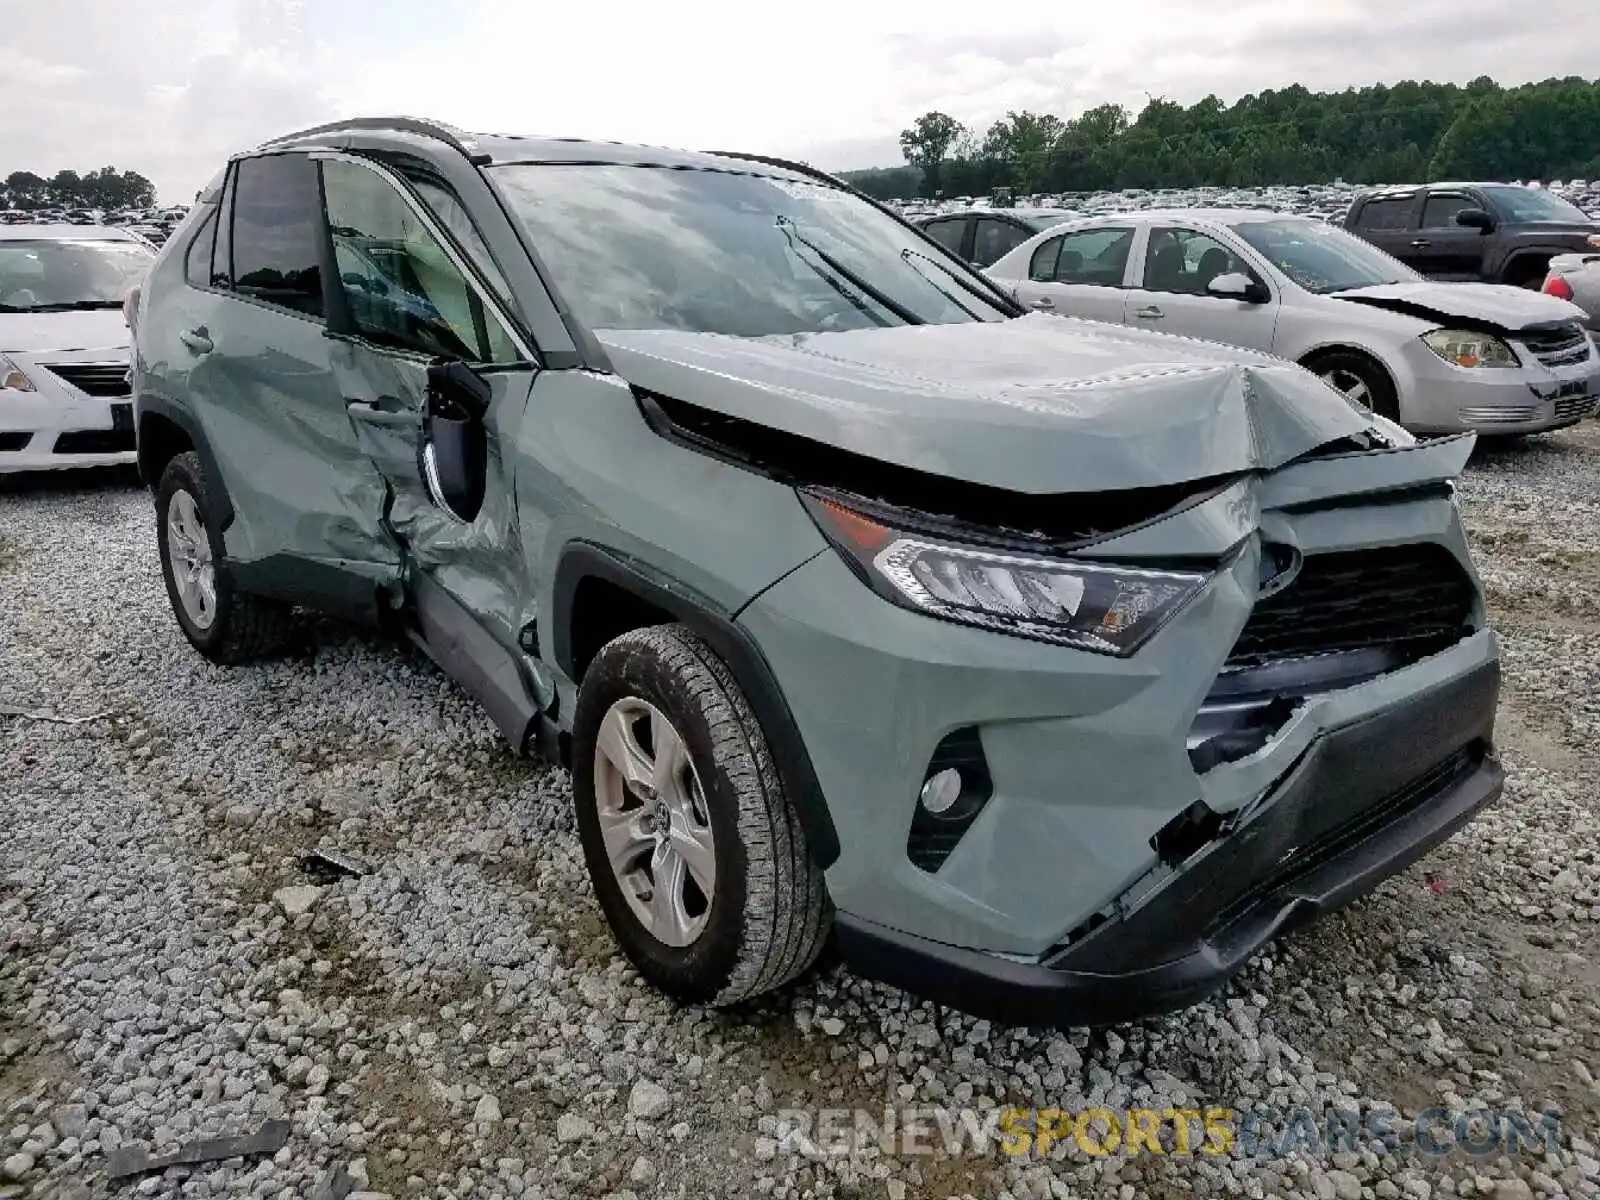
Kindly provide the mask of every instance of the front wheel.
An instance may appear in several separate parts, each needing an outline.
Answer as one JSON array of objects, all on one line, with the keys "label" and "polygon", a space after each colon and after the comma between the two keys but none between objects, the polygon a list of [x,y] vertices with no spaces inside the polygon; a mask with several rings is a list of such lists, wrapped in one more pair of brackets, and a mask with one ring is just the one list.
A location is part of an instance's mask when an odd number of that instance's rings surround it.
[{"label": "front wheel", "polygon": [[1353,404],[1396,422],[1400,422],[1399,402],[1394,386],[1385,370],[1377,363],[1363,354],[1341,351],[1323,355],[1307,363],[1308,368],[1346,396]]},{"label": "front wheel", "polygon": [[706,643],[683,626],[665,625],[632,631],[607,644],[585,671],[574,717],[572,757],[577,824],[591,882],[623,952],[649,982],[680,1001],[726,1005],[774,989],[806,970],[819,953],[832,918],[821,873],[810,857],[803,831],[779,781],[763,731],[730,670]]}]

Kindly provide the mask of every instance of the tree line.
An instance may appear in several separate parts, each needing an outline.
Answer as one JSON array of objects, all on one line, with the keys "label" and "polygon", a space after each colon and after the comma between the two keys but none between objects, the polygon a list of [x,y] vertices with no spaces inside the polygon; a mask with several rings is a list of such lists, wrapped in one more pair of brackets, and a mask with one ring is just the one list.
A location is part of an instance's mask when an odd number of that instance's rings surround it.
[{"label": "tree line", "polygon": [[1014,110],[981,133],[938,111],[923,114],[899,136],[907,165],[844,173],[855,185],[880,198],[982,195],[1004,186],[1023,194],[1107,189],[1317,183],[1342,178],[1353,183],[1409,183],[1445,179],[1600,178],[1600,82],[1571,77],[1506,88],[1483,76],[1464,86],[1412,81],[1318,94],[1298,85],[1244,96],[1231,105],[1212,95],[1190,106],[1157,97],[1135,115],[1118,104],[1099,105],[1073,118]]},{"label": "tree line", "polygon": [[0,208],[31,210],[49,208],[113,210],[151,208],[156,202],[155,186],[140,173],[107,166],[81,175],[74,170],[62,170],[47,178],[29,171],[13,171],[0,182]]}]

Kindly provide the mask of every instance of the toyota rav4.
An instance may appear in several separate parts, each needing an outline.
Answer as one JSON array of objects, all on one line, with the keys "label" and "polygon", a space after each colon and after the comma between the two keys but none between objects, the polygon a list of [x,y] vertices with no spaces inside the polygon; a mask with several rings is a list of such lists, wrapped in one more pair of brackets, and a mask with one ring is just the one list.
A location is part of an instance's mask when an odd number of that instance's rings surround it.
[{"label": "toyota rav4", "polygon": [[1011,298],[889,211],[826,175],[780,160],[570,140],[471,136],[424,120],[361,119],[294,134],[232,159],[166,246],[133,306],[138,460],[155,498],[158,553],[178,625],[202,655],[233,664],[280,645],[291,605],[341,614],[407,635],[485,708],[514,748],[570,765],[579,835],[600,908],[640,973],[678,999],[723,1005],[781,985],[807,969],[830,934],[855,970],[974,1012],[1023,1023],[1105,1023],[1183,1005],[1216,988],[1269,938],[1364,892],[1447,837],[1502,788],[1491,739],[1500,670],[1452,489],[1472,436],[1418,443],[1294,364],[1208,343],[1020,311]]}]

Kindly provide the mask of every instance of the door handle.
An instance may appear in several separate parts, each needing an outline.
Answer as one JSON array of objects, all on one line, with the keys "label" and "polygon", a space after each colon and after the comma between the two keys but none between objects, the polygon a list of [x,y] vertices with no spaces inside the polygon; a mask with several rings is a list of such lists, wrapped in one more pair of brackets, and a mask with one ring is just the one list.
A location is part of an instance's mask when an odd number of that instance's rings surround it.
[{"label": "door handle", "polygon": [[381,402],[385,400],[394,402],[392,397],[382,397],[377,401],[347,401],[347,411],[351,418],[373,425],[393,427],[405,425],[420,429],[421,425],[420,414],[404,408],[381,407]]},{"label": "door handle", "polygon": [[1030,306],[1036,309],[1052,309],[1055,307],[1053,301],[1047,297],[1042,297],[1032,301]]},{"label": "door handle", "polygon": [[179,340],[195,354],[206,354],[213,350],[214,345],[205,326],[201,326],[193,329],[180,332]]},{"label": "door handle", "polygon": [[1431,240],[1427,239],[1415,239],[1410,242],[1411,248],[1426,248],[1431,246]]},{"label": "door handle", "polygon": [[1139,319],[1162,319],[1164,314],[1161,308],[1155,305],[1149,305],[1135,311],[1135,316]]}]

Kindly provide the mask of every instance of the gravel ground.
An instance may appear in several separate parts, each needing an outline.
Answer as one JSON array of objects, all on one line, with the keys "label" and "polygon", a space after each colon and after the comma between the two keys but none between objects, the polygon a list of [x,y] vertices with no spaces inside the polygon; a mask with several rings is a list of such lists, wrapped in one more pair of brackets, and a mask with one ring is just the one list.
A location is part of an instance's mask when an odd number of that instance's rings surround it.
[{"label": "gravel ground", "polygon": [[[1275,946],[1220,997],[1169,1019],[1064,1035],[1005,1029],[923,1004],[827,965],[790,991],[736,1014],[676,1009],[641,984],[615,951],[584,879],[564,775],[513,759],[479,710],[406,646],[308,620],[295,654],[265,666],[221,671],[190,651],[170,615],[156,562],[150,500],[125,478],[59,479],[0,487],[0,706],[96,719],[73,724],[0,714],[0,1198],[105,1196],[358,1196],[997,1197],[1266,1195],[1326,1198],[1592,1196],[1600,1192],[1600,850],[1595,743],[1600,723],[1600,423],[1479,454],[1461,493],[1504,641],[1509,677],[1499,726],[1510,780],[1505,800],[1427,860],[1353,908]],[[1067,1138],[1048,1157],[860,1145],[838,1154],[786,1135],[795,1109],[857,1108],[880,1114],[886,1105],[990,1109],[1391,1106],[1400,1132],[1428,1107],[1561,1110],[1560,1148],[1514,1155],[1378,1153],[1382,1144],[1247,1156],[1170,1153],[1092,1157]],[[277,1154],[211,1161],[108,1185],[106,1156],[121,1145],[165,1153],[197,1138],[250,1132],[280,1116],[292,1130]],[[364,877],[314,875],[304,855],[334,845],[371,866]]]}]

